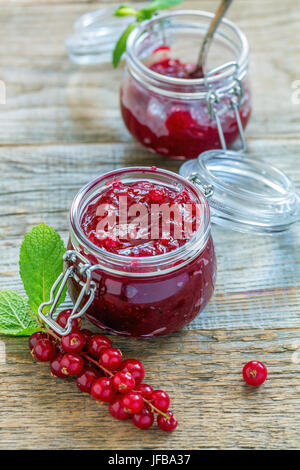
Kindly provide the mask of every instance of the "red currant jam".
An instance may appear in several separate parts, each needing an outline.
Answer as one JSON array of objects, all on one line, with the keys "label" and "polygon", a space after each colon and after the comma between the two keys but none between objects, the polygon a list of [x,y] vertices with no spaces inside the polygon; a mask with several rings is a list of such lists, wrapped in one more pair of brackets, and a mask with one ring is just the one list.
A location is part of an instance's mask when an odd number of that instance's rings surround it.
[{"label": "red currant jam", "polygon": [[[203,194],[200,198],[198,189],[191,189],[191,184],[172,173],[161,170],[146,169],[151,173],[168,174],[169,182],[146,179],[123,183],[118,179],[102,185],[100,192],[94,190],[93,195],[84,206],[79,219],[81,237],[75,246],[72,235],[69,244],[69,249],[77,248],[93,265],[97,265],[92,274],[92,279],[96,284],[95,298],[86,313],[87,318],[96,325],[117,334],[139,337],[150,337],[168,334],[183,327],[192,321],[207,304],[211,297],[214,289],[216,266],[214,247],[209,230],[208,206]],[[170,230],[167,238],[163,222],[165,215],[162,211],[158,220],[158,230],[152,232],[154,225],[152,217],[153,204],[162,208],[169,205],[181,208],[175,217],[176,212],[169,214]],[[121,223],[120,197],[126,198],[128,219],[127,223],[128,233],[124,236],[124,227]],[[197,223],[203,214],[203,220],[207,220],[205,241],[199,244],[194,240],[204,227],[198,228]],[[77,300],[81,287],[72,277],[69,282],[69,291],[73,300]],[[141,204],[144,208],[144,212],[139,220],[139,232],[131,231],[131,224],[135,227],[131,209],[142,214]],[[198,232],[191,238],[185,237],[185,222],[190,222],[190,226]],[[112,214],[112,222],[108,232],[102,222]],[[203,209],[195,214],[187,208],[194,208],[198,205]],[[183,224],[179,224],[177,217],[181,212]],[[131,169],[118,170],[128,174]],[[115,263],[113,269],[109,263],[114,259]],[[131,237],[138,232],[139,237]],[[90,242],[89,248],[85,239]],[[119,232],[114,231],[118,227]],[[163,264],[166,260],[168,265]]]},{"label": "red currant jam", "polygon": [[[147,89],[145,85],[135,79],[130,73],[126,72],[120,94],[120,105],[123,119],[130,133],[145,146],[152,151],[166,156],[178,158],[194,158],[204,151],[221,147],[216,121],[211,119],[208,111],[206,99],[185,98],[184,92],[178,97],[166,96],[162,93]],[[164,57],[148,67],[153,71],[162,75],[174,78],[186,78],[185,92],[192,94],[199,89],[194,84],[189,84],[190,78],[202,78],[194,75],[190,76],[189,73],[193,70],[194,66],[190,64],[184,64],[180,60]],[[217,111],[222,111],[221,122],[226,143],[230,145],[238,138],[239,132],[234,112],[230,106],[231,94],[223,97],[219,103],[215,105]],[[249,89],[245,86],[245,94],[239,112],[243,128],[247,125],[251,112],[251,101]]]},{"label": "red currant jam", "polygon": [[[84,233],[93,244],[109,252],[125,256],[138,257],[161,255],[169,252],[184,245],[187,240],[184,230],[190,222],[191,233],[195,232],[197,225],[197,211],[196,202],[192,200],[187,190],[170,188],[146,181],[124,184],[120,181],[115,181],[102,195],[89,204],[83,216],[81,224]],[[121,226],[122,212],[127,216],[126,225]],[[156,211],[159,205],[163,210]],[[140,221],[137,232],[136,224]],[[142,219],[135,217],[138,213]],[[169,210],[172,207],[174,211]]]}]

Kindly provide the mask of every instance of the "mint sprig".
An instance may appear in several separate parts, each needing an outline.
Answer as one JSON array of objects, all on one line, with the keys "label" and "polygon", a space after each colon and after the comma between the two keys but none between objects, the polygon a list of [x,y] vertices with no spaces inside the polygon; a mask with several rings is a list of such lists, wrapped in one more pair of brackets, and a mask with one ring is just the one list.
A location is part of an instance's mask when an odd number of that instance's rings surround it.
[{"label": "mint sprig", "polygon": [[11,335],[17,336],[22,335],[26,336],[32,334],[40,329],[37,321],[35,321],[31,313],[25,298],[13,290],[2,290],[0,293],[0,334]]},{"label": "mint sprig", "polygon": [[117,42],[117,43],[113,52],[113,57],[112,62],[114,67],[117,67],[122,57],[126,50],[127,39],[132,30],[141,22],[149,19],[159,10],[169,9],[180,4],[184,1],[182,0],[153,0],[150,4],[144,7],[139,10],[137,10],[127,5],[122,5],[115,11],[114,16],[120,17],[127,16],[134,16],[135,18],[133,22],[129,25],[127,27],[122,34]]},{"label": "mint sprig", "polygon": [[[63,256],[65,249],[63,242],[58,233],[55,232],[53,228],[43,224],[35,227],[25,235],[20,252],[20,273],[28,299],[28,303],[34,313],[38,313],[38,308],[41,303],[49,300],[51,287],[63,269]],[[66,292],[65,289],[61,296],[59,303],[63,302]]]},{"label": "mint sprig", "polygon": [[[35,227],[25,235],[20,252],[20,274],[23,281],[24,287],[28,296],[28,300],[13,290],[4,290],[0,291],[0,334],[19,336],[29,336],[35,332],[40,330],[43,325],[37,315],[39,305],[43,302],[49,300],[51,287],[63,269],[63,256],[65,249],[63,242],[58,234],[50,227],[44,224]],[[62,294],[58,303],[63,302],[66,292],[66,288]]]}]

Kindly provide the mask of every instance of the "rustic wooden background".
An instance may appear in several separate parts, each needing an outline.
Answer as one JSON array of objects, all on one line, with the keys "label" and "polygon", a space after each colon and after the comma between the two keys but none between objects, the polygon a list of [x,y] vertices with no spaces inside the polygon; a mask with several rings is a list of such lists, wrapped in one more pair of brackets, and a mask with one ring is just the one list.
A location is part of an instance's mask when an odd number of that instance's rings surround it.
[{"label": "rustic wooden background", "polygon": [[[215,294],[206,311],[185,330],[164,338],[146,341],[119,339],[115,341],[127,355],[143,359],[147,369],[147,381],[170,392],[180,425],[175,433],[168,435],[154,429],[143,433],[127,423],[120,423],[112,419],[105,408],[79,392],[74,384],[50,377],[47,365],[35,364],[28,352],[26,338],[0,338],[0,449],[249,449],[294,449],[300,446],[299,402],[300,388],[300,285],[300,226],[289,233],[276,237],[247,236],[214,227],[213,232],[218,257],[218,276]],[[23,235],[34,225],[43,221],[50,224],[67,239],[67,215],[72,199],[79,188],[97,174],[113,168],[135,164],[155,165],[177,171],[179,163],[150,154],[134,142],[122,123],[118,106],[118,88],[122,71],[113,71],[110,65],[79,67],[69,62],[64,45],[64,38],[71,30],[73,22],[82,14],[114,2],[76,0],[2,0],[0,8],[0,78],[7,86],[7,103],[0,105],[0,287],[22,289],[18,273],[18,252]],[[247,133],[250,150],[288,173],[300,190],[300,105],[292,104],[292,82],[300,79],[299,0],[250,0],[236,0],[228,16],[246,32],[251,46],[251,74],[254,97],[254,112]],[[240,378],[243,363],[252,359],[262,360],[268,366],[269,378],[260,389],[249,389]],[[186,1],[185,8],[215,9],[217,1]]]}]

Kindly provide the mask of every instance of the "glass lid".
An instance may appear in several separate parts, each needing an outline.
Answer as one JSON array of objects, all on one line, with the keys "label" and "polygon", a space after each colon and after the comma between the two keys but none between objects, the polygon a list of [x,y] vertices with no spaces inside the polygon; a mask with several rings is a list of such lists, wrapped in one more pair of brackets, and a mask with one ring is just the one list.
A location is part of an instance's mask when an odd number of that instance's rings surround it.
[{"label": "glass lid", "polygon": [[87,13],[81,16],[75,23],[73,27],[73,32],[65,40],[65,45],[68,51],[71,61],[77,64],[99,64],[111,62],[112,56],[112,52],[118,39],[129,23],[132,22],[132,17],[114,17],[116,6],[112,6]]},{"label": "glass lid", "polygon": [[232,229],[243,232],[278,233],[286,231],[296,222],[300,221],[300,199],[291,180],[281,171],[250,155],[226,150],[211,150],[203,153],[196,159],[186,161],[180,168],[181,175],[198,185],[207,197],[211,210],[211,220],[219,225],[226,226]]}]

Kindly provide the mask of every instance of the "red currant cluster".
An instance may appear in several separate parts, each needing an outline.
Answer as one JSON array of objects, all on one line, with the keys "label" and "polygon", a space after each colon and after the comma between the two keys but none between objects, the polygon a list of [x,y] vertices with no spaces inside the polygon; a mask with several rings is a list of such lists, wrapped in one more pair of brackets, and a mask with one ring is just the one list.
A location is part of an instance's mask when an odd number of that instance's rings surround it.
[{"label": "red currant cluster", "polygon": [[[140,429],[147,429],[151,427],[154,421],[154,413],[157,413],[157,423],[160,429],[169,432],[174,430],[177,426],[178,422],[175,416],[169,409],[170,399],[167,393],[162,390],[155,390],[149,385],[143,383],[145,372],[143,364],[135,359],[123,360],[120,350],[113,348],[109,338],[100,334],[94,334],[86,329],[81,329],[81,319],[73,319],[72,324],[72,331],[66,336],[60,337],[51,331],[40,331],[32,335],[29,340],[29,347],[33,356],[40,362],[50,362],[50,370],[53,375],[60,378],[75,377],[78,388],[83,392],[90,394],[99,402],[105,402],[109,404],[109,413],[118,420],[132,419],[133,424]],[[60,313],[56,321],[60,326],[65,327],[72,310],[68,309]]]}]

